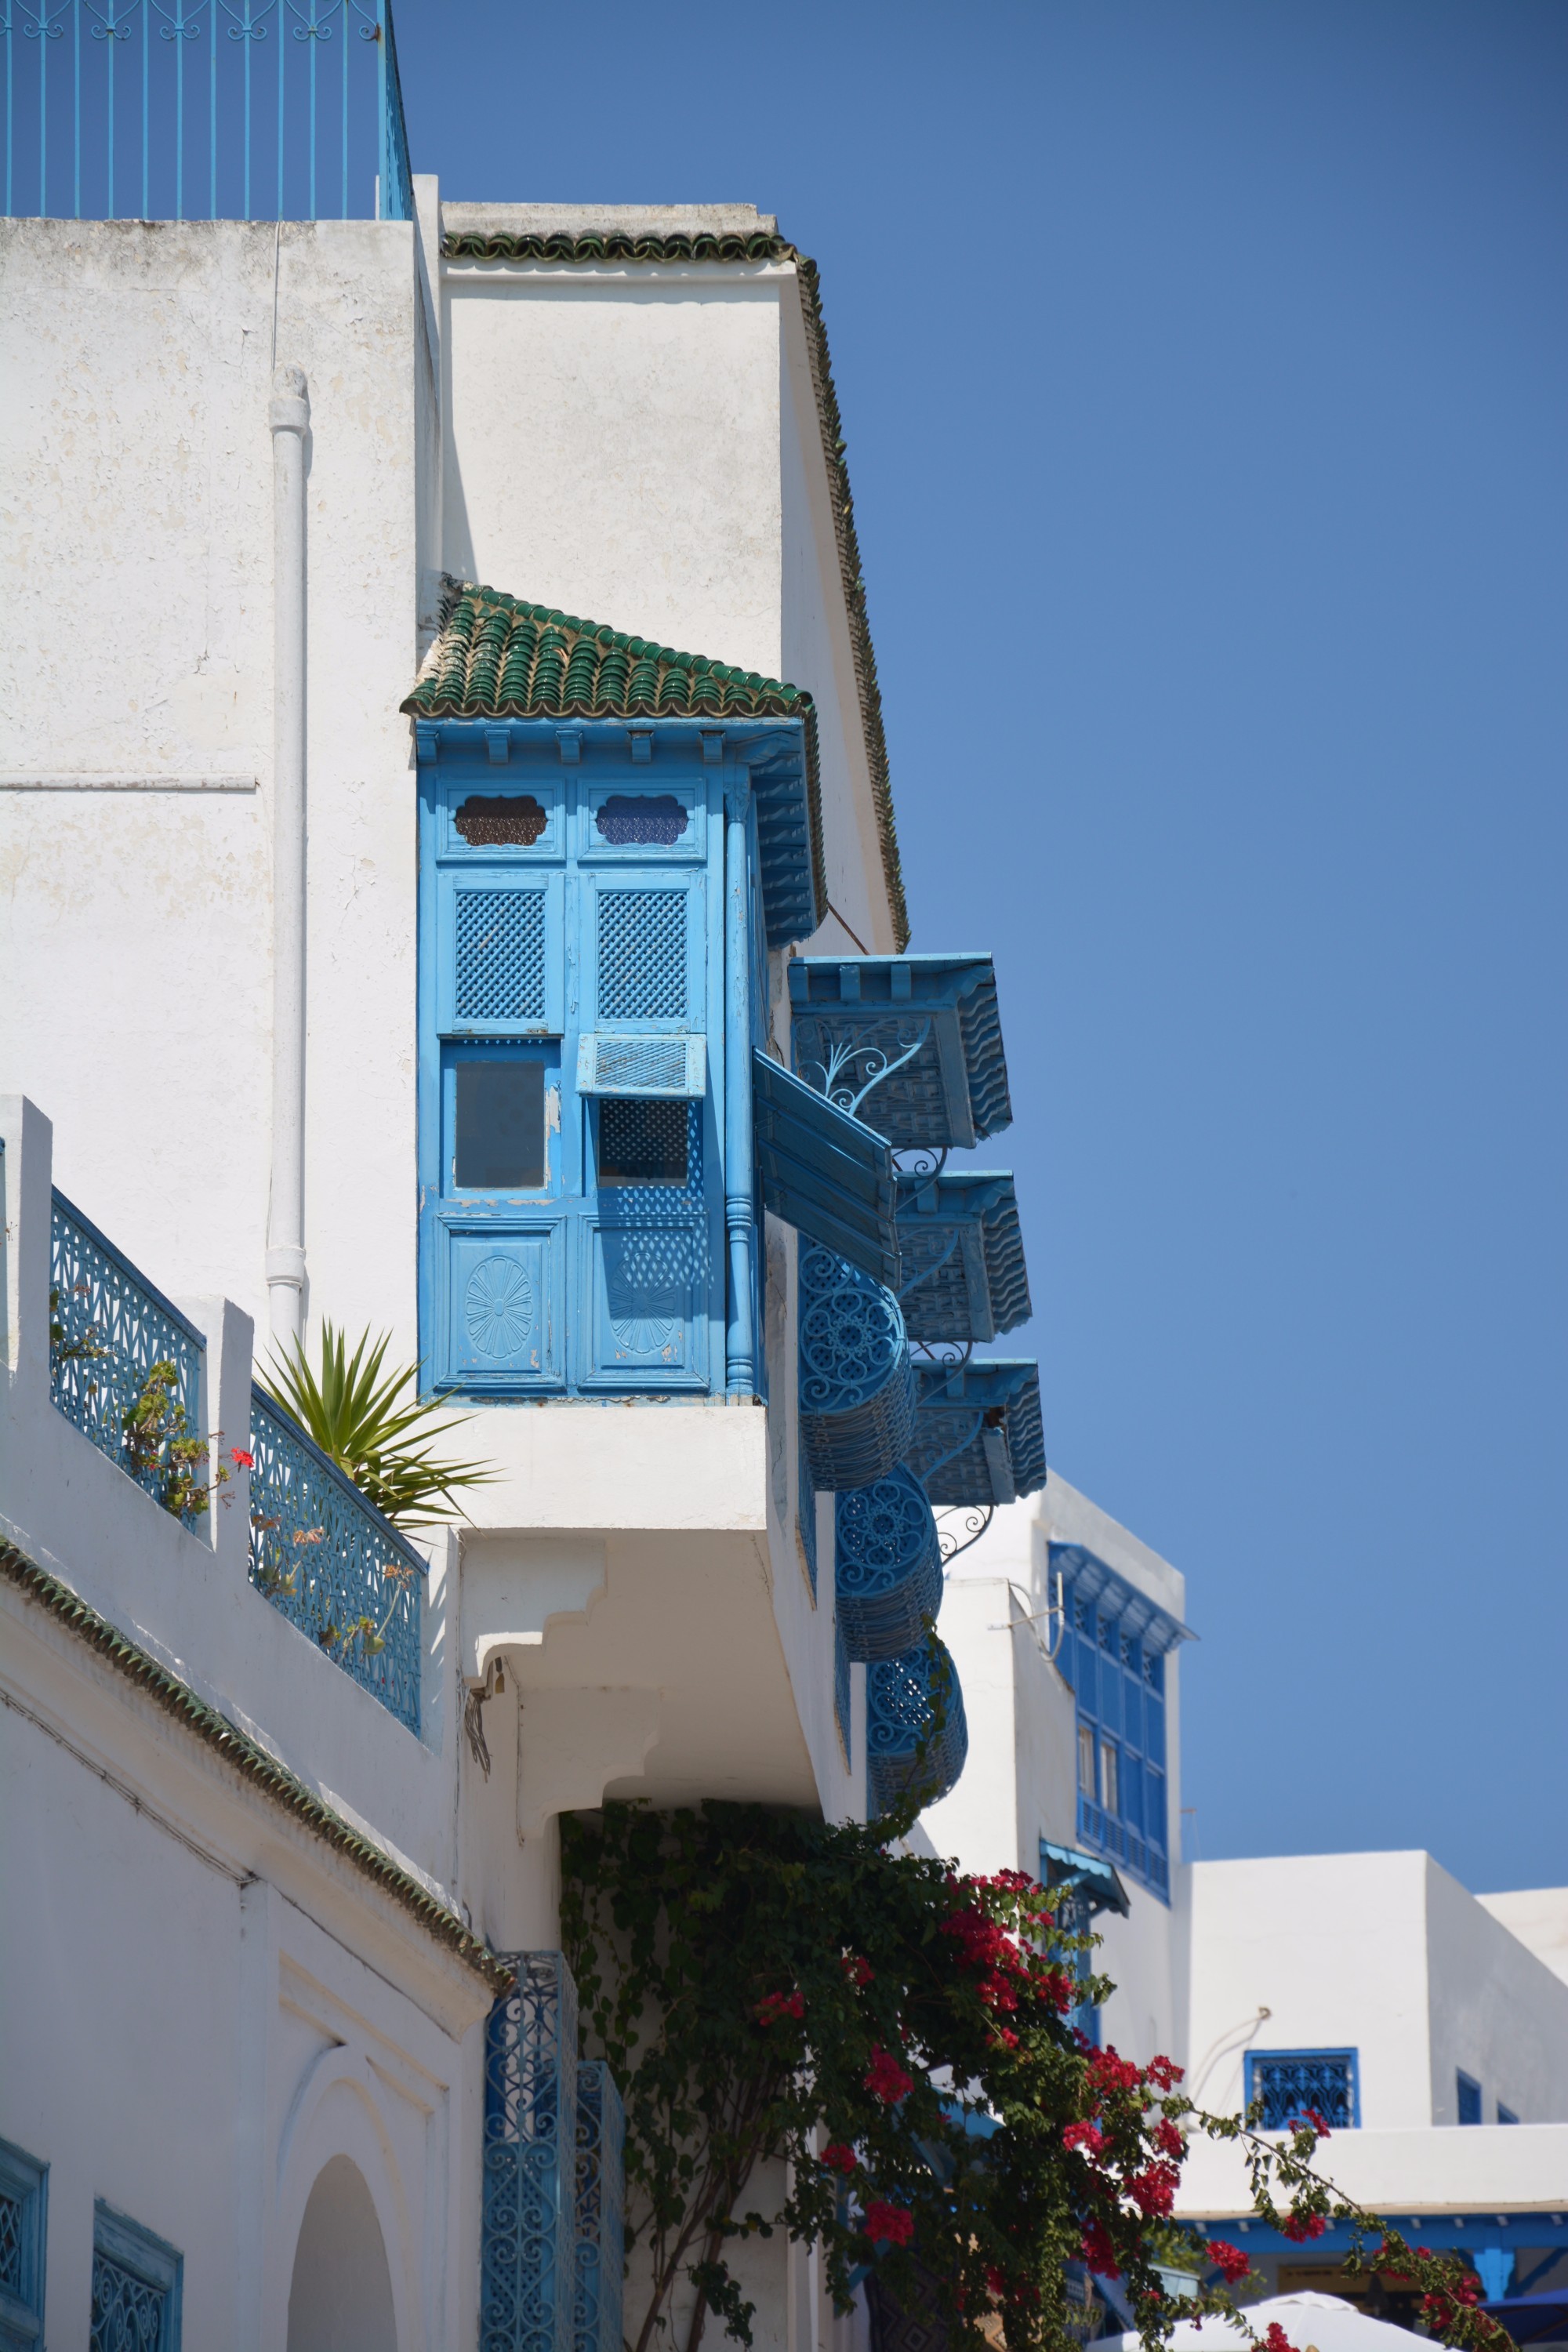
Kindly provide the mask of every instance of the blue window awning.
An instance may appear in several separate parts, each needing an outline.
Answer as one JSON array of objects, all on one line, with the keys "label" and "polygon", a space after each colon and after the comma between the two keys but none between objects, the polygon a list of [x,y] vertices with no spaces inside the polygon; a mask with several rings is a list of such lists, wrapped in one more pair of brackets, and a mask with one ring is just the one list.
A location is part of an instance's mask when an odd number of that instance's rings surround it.
[{"label": "blue window awning", "polygon": [[1000,1506],[1039,1489],[1047,1476],[1037,1362],[1030,1360],[975,1359],[958,1366],[918,1366],[914,1444],[907,1459],[934,1506]]},{"label": "blue window awning", "polygon": [[803,1078],[903,1150],[964,1150],[1008,1127],[1012,1113],[992,960],[982,954],[795,959],[788,965],[795,1067]]},{"label": "blue window awning", "polygon": [[890,1148],[884,1139],[760,1052],[753,1053],[753,1111],[756,1147],[764,1205],[776,1215],[896,1292],[899,1281],[896,1183]]},{"label": "blue window awning", "polygon": [[900,1176],[899,1228],[902,1279],[900,1301],[910,1339],[921,1341],[988,1341],[1028,1320],[1032,1311],[1014,1181],[1010,1172],[968,1172]]},{"label": "blue window awning", "polygon": [[1051,1541],[1047,1546],[1050,1570],[1062,1575],[1077,1601],[1096,1604],[1101,1616],[1116,1618],[1123,1633],[1141,1640],[1146,1651],[1163,1654],[1183,1641],[1196,1639],[1188,1627],[1081,1544]]},{"label": "blue window awning", "polygon": [[1119,1875],[1110,1862],[1082,1851],[1058,1845],[1042,1839],[1039,1843],[1041,1882],[1048,1888],[1066,1885],[1087,1897],[1091,1916],[1110,1908],[1124,1917],[1130,1913],[1130,1900]]}]

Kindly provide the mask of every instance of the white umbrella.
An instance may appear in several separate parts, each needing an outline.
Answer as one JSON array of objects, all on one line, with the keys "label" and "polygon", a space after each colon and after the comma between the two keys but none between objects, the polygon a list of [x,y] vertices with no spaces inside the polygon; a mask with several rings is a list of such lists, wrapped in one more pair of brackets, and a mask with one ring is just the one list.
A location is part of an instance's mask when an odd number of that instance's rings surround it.
[{"label": "white umbrella", "polygon": [[[1411,2352],[1418,2340],[1408,2330],[1365,2315],[1342,2298],[1312,2291],[1273,2297],[1245,2306],[1248,2322],[1261,2336],[1272,2321],[1278,2321],[1298,2352]],[[1245,2338],[1221,2317],[1210,2316],[1196,2324],[1180,2323],[1171,2340],[1171,2352],[1246,2352]],[[1140,2338],[1131,2332],[1119,2338],[1123,2352],[1138,2352]]]}]

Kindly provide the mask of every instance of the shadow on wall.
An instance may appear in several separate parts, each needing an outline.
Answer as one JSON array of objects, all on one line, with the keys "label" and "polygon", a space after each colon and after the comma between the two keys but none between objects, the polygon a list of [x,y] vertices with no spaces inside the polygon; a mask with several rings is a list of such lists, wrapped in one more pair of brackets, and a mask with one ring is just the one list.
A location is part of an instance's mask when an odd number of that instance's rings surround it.
[{"label": "shadow on wall", "polygon": [[307,2203],[295,2256],[289,2307],[288,2352],[396,2352],[396,2336],[389,2268],[381,2230],[365,2179],[349,2157],[332,2157],[316,2179]]}]

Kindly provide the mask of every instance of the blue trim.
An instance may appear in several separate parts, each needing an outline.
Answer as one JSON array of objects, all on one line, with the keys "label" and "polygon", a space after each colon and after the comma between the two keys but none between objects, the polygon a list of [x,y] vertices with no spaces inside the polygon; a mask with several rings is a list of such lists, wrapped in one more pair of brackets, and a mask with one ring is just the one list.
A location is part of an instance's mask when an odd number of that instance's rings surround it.
[{"label": "blue trim", "polygon": [[[1359,2128],[1361,2120],[1359,2087],[1359,2052],[1354,2046],[1331,2046],[1272,2050],[1250,2049],[1245,2053],[1245,2097],[1248,2109],[1259,2096],[1268,2101],[1270,2086],[1258,2081],[1260,2070],[1273,2063],[1283,2068],[1331,2064],[1344,2069],[1343,2106],[1339,2113],[1330,2112],[1324,2099],[1310,2092],[1302,2094],[1300,2111],[1315,2105],[1332,2129]],[[1263,2129],[1288,2129],[1289,2119],[1282,2115],[1278,2122],[1266,2117]]]},{"label": "blue trim", "polygon": [[1484,2119],[1484,2101],[1482,2084],[1462,2069],[1456,2069],[1456,2103],[1457,2121],[1460,2126],[1480,2126]]},{"label": "blue trim", "polygon": [[0,2284],[0,2347],[6,2352],[38,2346],[43,2338],[47,2265],[48,2166],[10,2143],[0,2139],[0,2196],[18,2209],[16,2226],[16,2250],[15,2284]]},{"label": "blue trim", "polygon": [[[1411,2212],[1407,2208],[1379,2209],[1377,2216],[1407,2239],[1431,2244],[1436,2250],[1469,2251],[1506,2243],[1517,2248],[1556,2249],[1550,2257],[1554,2262],[1568,2251],[1568,2206],[1562,2210],[1453,2215]],[[1253,2255],[1300,2260],[1304,2249],[1251,2216],[1239,2217],[1232,2210],[1201,2217],[1182,2213],[1181,2221],[1195,2230],[1216,2231],[1239,2243]],[[1322,2236],[1310,2242],[1313,2258],[1348,2252],[1355,2241],[1350,2225],[1331,2223]]]},{"label": "blue trim", "polygon": [[[179,2251],[130,2217],[99,2200],[95,2200],[93,2242],[95,2302],[102,2266],[120,2272],[160,2298],[159,2330],[155,2343],[142,2333],[137,2338],[152,2352],[180,2352],[182,2322],[183,2256]],[[100,2345],[117,2347],[124,2339],[118,2332],[111,2336],[100,2336],[96,2315],[89,2352],[99,2352]]]}]

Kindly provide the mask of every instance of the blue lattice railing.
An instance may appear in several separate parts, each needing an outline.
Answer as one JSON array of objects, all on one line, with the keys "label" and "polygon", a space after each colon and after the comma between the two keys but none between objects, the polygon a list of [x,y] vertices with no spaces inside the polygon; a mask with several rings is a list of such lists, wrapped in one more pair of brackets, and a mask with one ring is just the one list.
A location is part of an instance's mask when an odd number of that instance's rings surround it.
[{"label": "blue lattice railing", "polygon": [[581,2063],[577,2074],[574,2303],[573,2332],[574,2352],[621,2352],[624,2260],[624,2112],[615,2080],[602,2061]]},{"label": "blue lattice railing", "polygon": [[937,1615],[942,1601],[942,1568],[936,1522],[921,1486],[908,1468],[900,1464],[882,1480],[837,1496],[835,1512],[835,1587],[838,1619],[850,1657],[864,1662],[892,1659],[920,1642],[925,1618]]},{"label": "blue lattice railing", "polygon": [[422,1668],[422,1607],[426,1566],[420,1556],[272,1398],[253,1387],[250,1437],[251,1581],[282,1612],[411,1730],[419,1729]]},{"label": "blue lattice railing", "polygon": [[577,1997],[570,1971],[559,1952],[525,1952],[503,1956],[517,1973],[513,1989],[496,2002],[487,2023],[479,2352],[574,2352],[578,2135]]},{"label": "blue lattice railing", "polygon": [[412,217],[412,187],[390,0],[10,0],[0,20],[5,62],[5,212],[82,219]]},{"label": "blue lattice railing", "polygon": [[908,1453],[914,1433],[915,1382],[901,1310],[892,1292],[828,1250],[815,1245],[801,1250],[799,1277],[799,1376],[800,1438],[816,1485],[825,1492],[863,1486],[885,1475]]},{"label": "blue lattice railing", "polygon": [[[50,1370],[52,1402],[69,1422],[166,1508],[179,1490],[175,1464],[170,1454],[171,1437],[201,1437],[203,1336],[79,1211],[57,1192],[52,1202],[50,1296]],[[132,1443],[127,1421],[147,1394],[155,1366],[173,1366],[165,1422],[183,1414],[183,1426],[166,1426],[161,1441]],[[197,1515],[175,1510],[189,1525]]]},{"label": "blue lattice railing", "polygon": [[919,1788],[922,1804],[936,1801],[956,1783],[967,1756],[968,1736],[959,1677],[946,1646],[934,1638],[892,1660],[875,1663],[867,1669],[867,1760],[868,1794],[877,1814],[884,1812],[909,1789]]}]

